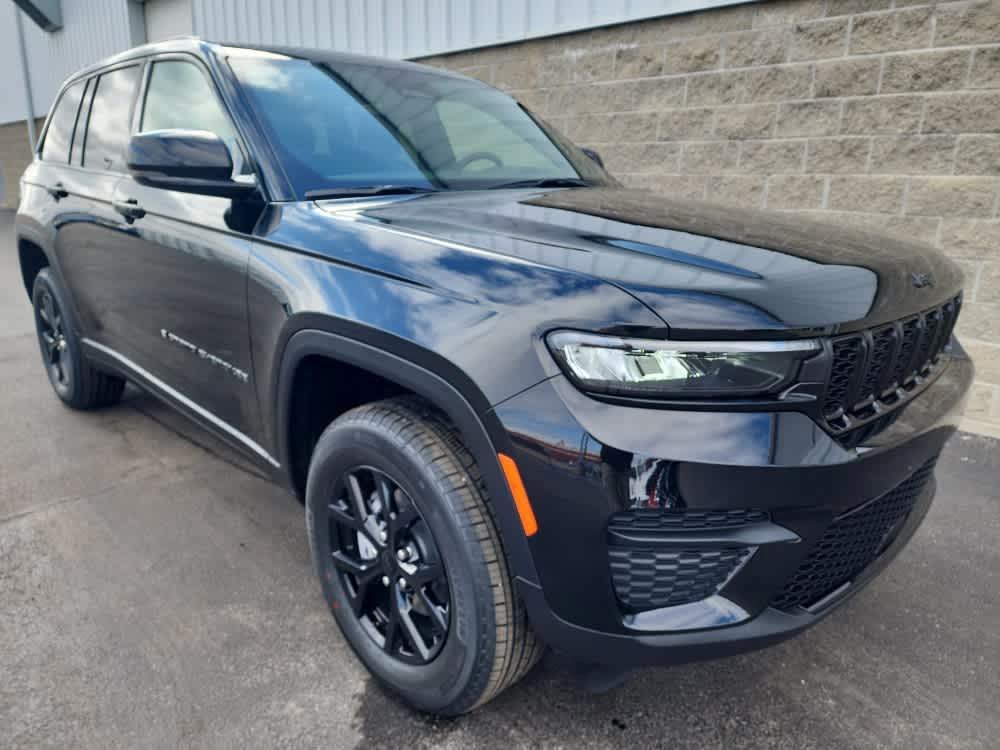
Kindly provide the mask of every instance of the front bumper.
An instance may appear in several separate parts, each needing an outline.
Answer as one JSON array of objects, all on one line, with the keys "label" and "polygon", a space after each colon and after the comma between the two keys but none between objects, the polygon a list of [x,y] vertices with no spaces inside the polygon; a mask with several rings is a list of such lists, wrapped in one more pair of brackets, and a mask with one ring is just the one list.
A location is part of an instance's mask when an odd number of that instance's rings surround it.
[{"label": "front bumper", "polygon": [[[846,448],[801,412],[659,410],[606,404],[580,394],[559,375],[497,406],[538,521],[539,531],[529,542],[540,585],[518,580],[535,631],[550,645],[585,660],[627,666],[714,658],[770,645],[807,629],[875,577],[908,541],[926,514],[935,490],[930,470],[945,442],[953,433],[974,371],[958,346],[947,365],[923,394],[905,406],[892,424],[855,447]],[[851,545],[865,544],[866,564],[828,592],[821,585],[788,591],[805,582],[822,549],[840,543],[836,530],[847,528],[853,535]],[[612,554],[620,574],[630,544],[646,567],[630,578],[612,574]],[[821,575],[843,574],[835,551],[824,559]],[[857,522],[863,505],[878,524],[875,532]],[[634,535],[627,522],[631,512],[645,517]],[[683,586],[670,585],[669,577],[690,574]],[[669,516],[668,523],[645,523],[658,514]]]}]

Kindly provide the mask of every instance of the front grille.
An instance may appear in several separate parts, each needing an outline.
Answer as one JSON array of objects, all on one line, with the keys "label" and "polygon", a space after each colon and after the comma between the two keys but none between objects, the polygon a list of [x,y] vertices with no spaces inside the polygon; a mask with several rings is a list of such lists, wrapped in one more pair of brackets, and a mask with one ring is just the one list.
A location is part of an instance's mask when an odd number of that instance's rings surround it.
[{"label": "front grille", "polygon": [[771,602],[771,606],[784,610],[811,606],[853,579],[874,561],[895,538],[932,475],[936,458],[927,462],[905,481],[892,490],[878,498],[853,509],[835,519],[784,588]]},{"label": "front grille", "polygon": [[630,610],[640,611],[695,602],[714,595],[749,555],[750,548],[700,549],[639,549],[628,547],[612,547],[609,552],[611,572],[616,594],[623,605]]},{"label": "front grille", "polygon": [[832,364],[823,403],[823,412],[828,426],[835,433],[844,432],[884,412],[898,402],[905,393],[914,388],[918,377],[928,375],[940,358],[951,337],[961,304],[961,297],[956,297],[943,305],[891,324],[835,338],[831,342]]}]

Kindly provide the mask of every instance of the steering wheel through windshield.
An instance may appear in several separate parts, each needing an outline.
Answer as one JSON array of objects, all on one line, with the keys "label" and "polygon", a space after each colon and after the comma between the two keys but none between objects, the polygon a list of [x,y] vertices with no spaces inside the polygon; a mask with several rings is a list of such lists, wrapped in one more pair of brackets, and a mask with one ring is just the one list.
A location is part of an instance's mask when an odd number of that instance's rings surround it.
[{"label": "steering wheel through windshield", "polygon": [[476,151],[456,161],[456,167],[459,171],[463,171],[470,165],[478,161],[490,161],[498,168],[502,168],[504,165],[501,159],[492,153],[483,151]]}]

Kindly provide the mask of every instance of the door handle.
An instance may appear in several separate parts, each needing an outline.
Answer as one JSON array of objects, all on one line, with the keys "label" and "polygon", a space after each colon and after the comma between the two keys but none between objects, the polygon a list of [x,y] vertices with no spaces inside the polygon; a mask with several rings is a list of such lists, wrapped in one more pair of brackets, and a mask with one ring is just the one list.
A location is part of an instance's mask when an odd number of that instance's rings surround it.
[{"label": "door handle", "polygon": [[131,224],[137,219],[143,218],[146,214],[145,210],[141,207],[135,199],[128,199],[123,201],[119,200],[112,201],[112,205],[115,210],[125,218],[127,223]]},{"label": "door handle", "polygon": [[57,182],[55,185],[44,188],[49,194],[53,198],[57,201],[68,196],[70,194],[65,189],[62,182]]}]

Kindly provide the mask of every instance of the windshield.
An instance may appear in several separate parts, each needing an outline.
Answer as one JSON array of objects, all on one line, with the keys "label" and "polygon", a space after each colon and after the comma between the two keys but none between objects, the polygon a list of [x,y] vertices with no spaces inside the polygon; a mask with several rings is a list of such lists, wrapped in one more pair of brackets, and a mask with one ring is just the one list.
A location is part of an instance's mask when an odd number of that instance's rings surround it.
[{"label": "windshield", "polygon": [[404,186],[432,189],[481,189],[522,181],[549,180],[579,180],[606,185],[611,179],[591,159],[535,119],[511,97],[476,81],[403,66],[338,62],[333,66],[267,53],[256,56],[235,56],[228,60],[258,115],[298,197],[341,188]]}]

